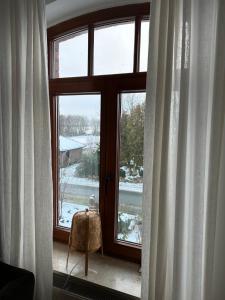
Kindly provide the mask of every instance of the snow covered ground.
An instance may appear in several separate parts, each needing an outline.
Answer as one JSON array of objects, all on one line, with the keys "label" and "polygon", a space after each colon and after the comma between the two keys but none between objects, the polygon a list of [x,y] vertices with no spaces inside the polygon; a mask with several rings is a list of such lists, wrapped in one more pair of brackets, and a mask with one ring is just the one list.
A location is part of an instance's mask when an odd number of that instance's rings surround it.
[{"label": "snow covered ground", "polygon": [[[65,227],[70,228],[72,223],[72,218],[75,213],[79,211],[85,211],[85,209],[89,207],[87,206],[65,202],[63,202],[62,209],[62,217],[59,221],[59,225]],[[140,243],[141,239],[141,226],[137,225],[136,224],[135,219],[136,221],[136,216],[129,214],[123,213],[120,215],[122,220],[127,221],[131,220],[130,221],[129,232],[126,237],[125,240],[130,242],[139,243]],[[124,240],[123,234],[118,234],[118,239],[120,239]]]},{"label": "snow covered ground", "polygon": [[87,206],[71,203],[65,202],[63,202],[62,207],[62,217],[59,221],[59,225],[61,226],[70,228],[72,223],[72,218],[75,213],[79,211],[84,211],[84,210],[89,207]]},{"label": "snow covered ground", "polygon": [[[99,187],[99,183],[98,181],[86,178],[84,178],[76,177],[75,174],[76,168],[78,164],[74,164],[66,168],[62,168],[59,173],[64,175],[62,176],[61,177],[60,182],[63,183],[80,185],[87,186],[95,187]],[[119,190],[130,191],[142,193],[143,191],[143,183],[136,183],[124,182],[120,182],[119,185]]]},{"label": "snow covered ground", "polygon": [[85,148],[90,149],[96,149],[98,144],[100,143],[100,136],[90,135],[83,135],[79,136],[73,136],[70,138],[74,141],[85,145]]},{"label": "snow covered ground", "polygon": [[[98,190],[99,185],[99,181],[86,178],[80,178],[75,175],[78,164],[74,164],[65,168],[60,168],[60,183],[63,184],[70,185],[76,187],[76,195],[77,193],[77,186],[80,186],[82,190],[85,190],[89,192],[88,188],[94,188],[93,190]],[[121,220],[130,224],[128,230],[128,231],[125,235],[121,233],[118,234],[118,239],[124,240],[136,243],[141,243],[141,225],[137,221],[137,217],[138,216],[126,213],[121,213],[120,218]],[[78,211],[84,211],[88,206],[83,205],[69,202],[69,199],[68,199],[62,203],[62,211],[61,218],[59,221],[59,225],[65,227],[70,228],[73,215]],[[120,182],[119,186],[119,190],[122,191],[128,192],[128,197],[132,196],[129,193],[134,193],[135,197],[141,196],[143,191],[143,183]],[[92,195],[94,193],[92,190]]]}]

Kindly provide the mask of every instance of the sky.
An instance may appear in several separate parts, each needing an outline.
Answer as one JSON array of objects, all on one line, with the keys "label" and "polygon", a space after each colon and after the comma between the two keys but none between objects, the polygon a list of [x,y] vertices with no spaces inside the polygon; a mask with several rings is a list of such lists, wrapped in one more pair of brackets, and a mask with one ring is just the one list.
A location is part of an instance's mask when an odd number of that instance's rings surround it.
[{"label": "sky", "polygon": [[[103,26],[95,28],[94,33],[94,75],[106,74],[133,72],[134,37],[134,33],[135,29],[134,22],[127,22],[125,23],[120,23],[119,25]],[[87,76],[88,48],[88,33],[86,29],[85,31],[76,34],[66,41],[59,42],[59,77]],[[148,35],[148,21],[142,21],[141,30],[141,44],[140,55],[141,53],[140,62],[141,70],[146,72],[147,65],[148,43],[149,38]]]},{"label": "sky", "polygon": [[[91,94],[89,95],[73,95],[59,96],[59,114],[66,115],[79,115],[87,117],[90,119],[100,119],[100,110],[101,94]],[[121,100],[122,106],[122,110],[130,111],[129,110],[131,102],[135,105],[143,103],[145,100],[145,92],[138,93],[122,93]]]},{"label": "sky", "polygon": [[139,103],[139,105],[144,103],[146,98],[146,93],[144,92],[140,92],[136,93],[122,93],[121,96],[121,114],[123,111],[129,113],[132,107],[138,105]]},{"label": "sky", "polygon": [[94,50],[94,74],[99,75],[106,74],[125,73],[133,71],[133,65],[134,43],[134,31],[135,29],[134,22],[130,22],[114,26],[108,26],[102,27],[95,29]]},{"label": "sky", "polygon": [[[104,26],[96,28],[94,34],[94,74],[98,75],[103,74],[124,73],[133,71],[134,37],[134,22],[127,22],[114,26]],[[88,35],[87,31],[82,31],[84,32],[75,35],[71,38],[65,41],[59,42],[59,76],[62,77],[83,76],[87,76],[88,46]],[[100,118],[100,95],[95,95],[85,95],[63,96],[59,96],[59,106],[60,114],[69,115],[82,115],[91,118]],[[141,71],[146,71],[147,65],[148,43],[149,38],[148,37],[149,22],[143,21],[142,23],[141,30],[140,67]]]},{"label": "sky", "polygon": [[94,118],[100,119],[100,104],[101,96],[98,94],[92,94],[90,95],[73,95],[59,96],[59,114],[68,115],[77,115],[84,116],[91,119]]}]

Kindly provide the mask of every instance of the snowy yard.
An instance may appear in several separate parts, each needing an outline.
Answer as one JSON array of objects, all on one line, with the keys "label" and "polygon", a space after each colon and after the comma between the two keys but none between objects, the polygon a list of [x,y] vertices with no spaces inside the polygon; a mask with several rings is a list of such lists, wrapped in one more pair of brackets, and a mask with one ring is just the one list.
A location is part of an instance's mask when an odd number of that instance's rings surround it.
[{"label": "snowy yard", "polygon": [[[76,169],[78,165],[79,164],[75,164],[70,166],[69,166],[66,168],[61,168],[60,173],[60,174],[64,174],[61,177],[60,183],[63,183],[72,184],[88,186],[99,187],[99,185],[98,181],[86,178],[82,178],[75,176]],[[122,190],[132,192],[137,192],[142,193],[143,189],[143,183],[119,182],[119,190]]]},{"label": "snowy yard", "polygon": [[[70,228],[71,226],[72,218],[75,213],[79,211],[85,211],[86,208],[90,208],[88,206],[80,205],[77,204],[64,202],[62,206],[62,217],[59,221],[59,225],[65,227]],[[136,243],[140,243],[141,239],[141,226],[137,225],[135,221],[136,217],[136,216],[124,213],[123,214],[122,212],[121,217],[124,221],[130,221],[129,232],[126,237],[126,240]],[[118,239],[124,239],[124,235],[120,233],[118,235]]]},{"label": "snowy yard", "polygon": [[[81,178],[76,175],[76,169],[79,164],[76,164],[60,169],[60,179],[61,193],[64,193],[63,198],[61,217],[59,220],[59,225],[65,227],[70,228],[73,215],[79,211],[83,211],[87,208],[89,208],[89,199],[93,194],[98,203],[99,183],[97,180],[86,178]],[[119,239],[137,243],[141,242],[141,225],[139,213],[128,213],[127,210],[118,213],[118,228],[120,228],[117,238]],[[133,205],[135,212],[135,205],[140,211],[141,207],[143,185],[142,183],[120,182],[119,187],[119,206],[127,203],[132,206]],[[79,198],[78,204],[75,200]],[[59,207],[61,206],[59,202]]]}]

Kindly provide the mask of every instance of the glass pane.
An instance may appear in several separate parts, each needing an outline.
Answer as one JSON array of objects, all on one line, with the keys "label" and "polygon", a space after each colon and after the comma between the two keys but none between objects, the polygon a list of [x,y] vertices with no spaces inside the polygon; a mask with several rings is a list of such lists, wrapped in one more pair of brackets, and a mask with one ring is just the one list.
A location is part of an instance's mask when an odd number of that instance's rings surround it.
[{"label": "glass pane", "polygon": [[70,77],[87,76],[88,68],[88,31],[81,31],[83,32],[78,32],[72,35],[67,36],[61,39],[56,41],[54,45],[55,56],[54,67],[54,77],[58,78],[59,77]]},{"label": "glass pane", "polygon": [[143,20],[141,23],[141,33],[140,50],[140,61],[139,70],[142,71],[147,71],[148,55],[149,37],[149,24],[150,24],[149,20]]},{"label": "glass pane", "polygon": [[134,41],[134,36],[135,26],[133,22],[121,23],[113,25],[95,28],[94,33],[94,75],[125,73],[133,72]]},{"label": "glass pane", "polygon": [[59,107],[58,116],[58,136],[59,150],[58,154],[59,164],[59,188],[58,211],[58,225],[66,227],[70,227],[73,214],[79,211],[85,210],[86,208],[98,210],[99,202],[99,168],[100,146],[100,106],[101,98],[99,94],[89,95],[58,96],[58,103]]},{"label": "glass pane", "polygon": [[144,127],[144,114],[146,93],[141,92],[139,93],[122,93],[120,97],[121,101],[120,132],[120,138],[119,181],[118,217],[117,232],[117,239],[139,244],[141,244],[142,218],[142,208],[143,186],[143,161]]}]

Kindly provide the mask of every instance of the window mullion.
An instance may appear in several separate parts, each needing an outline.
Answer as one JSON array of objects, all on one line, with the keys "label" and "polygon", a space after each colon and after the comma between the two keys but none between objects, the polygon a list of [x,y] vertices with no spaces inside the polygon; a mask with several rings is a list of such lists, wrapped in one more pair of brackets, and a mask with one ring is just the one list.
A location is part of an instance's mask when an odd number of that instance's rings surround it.
[{"label": "window mullion", "polygon": [[88,76],[92,76],[93,74],[93,63],[94,41],[94,28],[93,24],[90,24],[88,27]]},{"label": "window mullion", "polygon": [[135,33],[134,50],[134,59],[133,72],[135,73],[139,71],[139,67],[140,53],[140,40],[141,22],[141,17],[139,16],[138,15],[135,19]]}]

